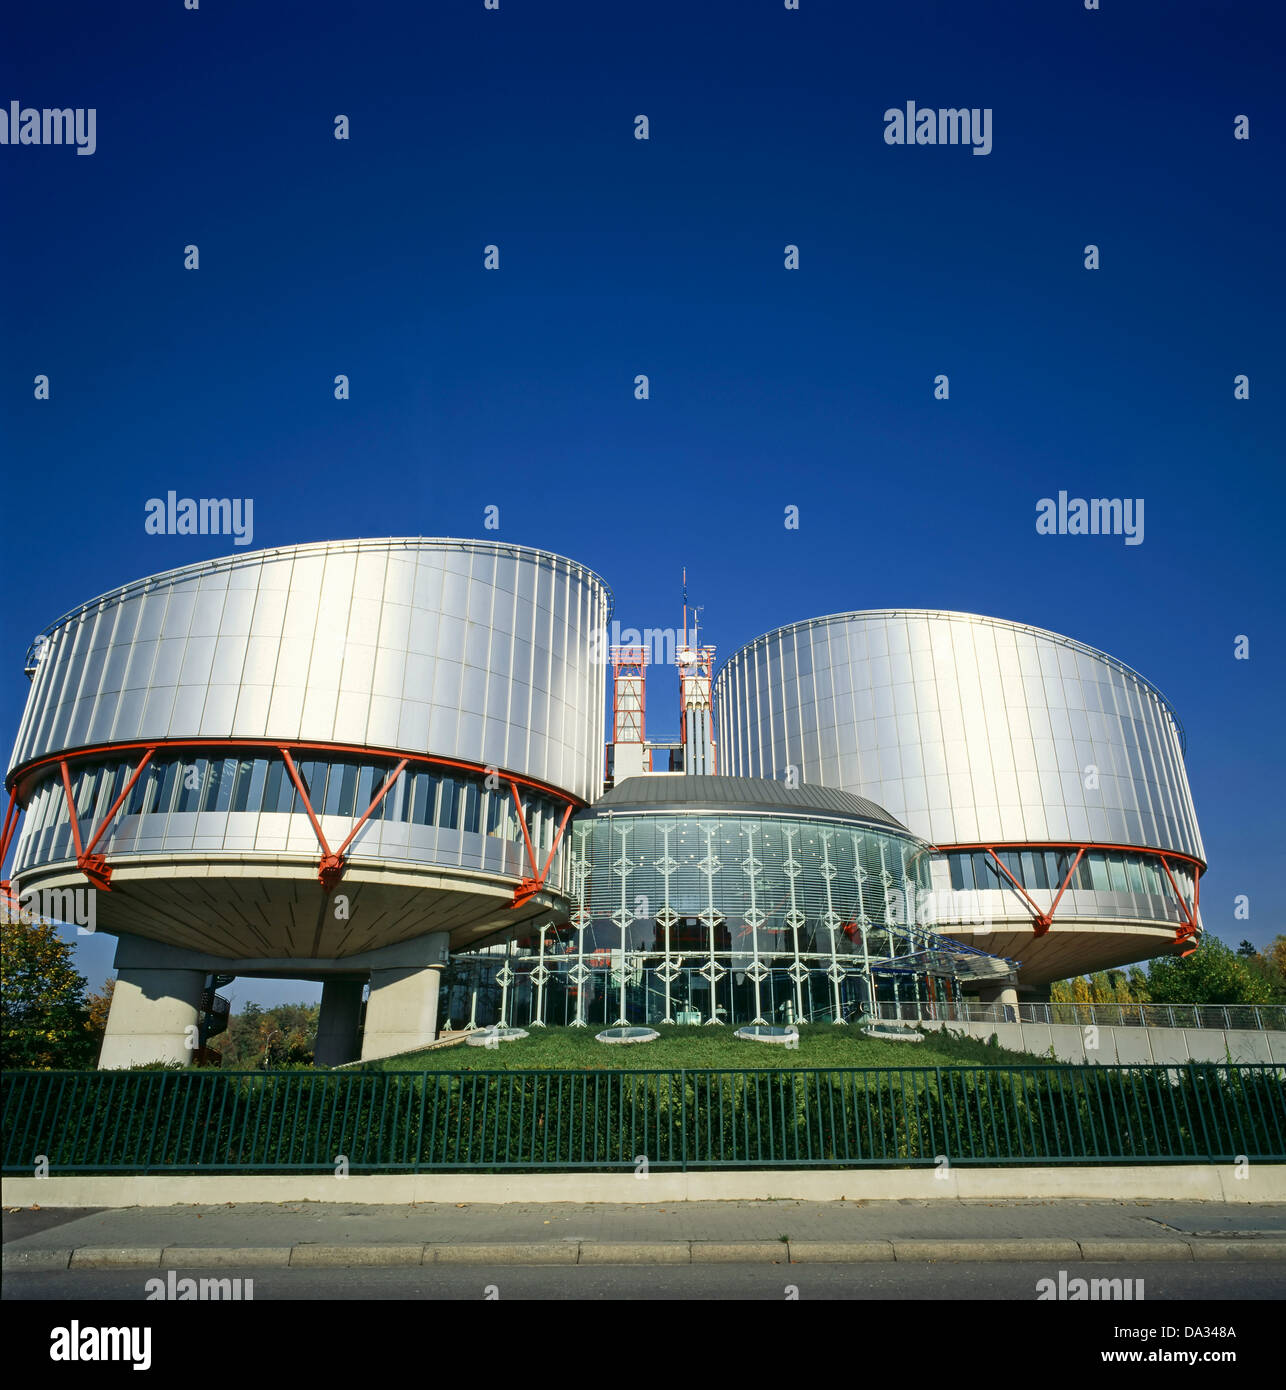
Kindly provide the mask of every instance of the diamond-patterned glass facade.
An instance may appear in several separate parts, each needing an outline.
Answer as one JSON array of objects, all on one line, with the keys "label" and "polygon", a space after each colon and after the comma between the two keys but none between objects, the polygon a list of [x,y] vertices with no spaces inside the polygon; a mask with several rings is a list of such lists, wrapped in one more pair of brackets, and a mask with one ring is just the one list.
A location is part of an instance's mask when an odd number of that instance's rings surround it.
[{"label": "diamond-patterned glass facade", "polygon": [[[730,1024],[854,1020],[876,999],[955,998],[952,965],[940,939],[916,920],[916,904],[928,893],[929,848],[911,835],[853,820],[767,813],[668,810],[664,813],[590,811],[571,825],[571,879],[578,895],[568,923],[548,930],[542,954],[539,933],[516,939],[507,958],[515,976],[504,1002],[510,1024]],[[463,994],[472,979],[461,961],[452,1015],[470,1013]]]}]

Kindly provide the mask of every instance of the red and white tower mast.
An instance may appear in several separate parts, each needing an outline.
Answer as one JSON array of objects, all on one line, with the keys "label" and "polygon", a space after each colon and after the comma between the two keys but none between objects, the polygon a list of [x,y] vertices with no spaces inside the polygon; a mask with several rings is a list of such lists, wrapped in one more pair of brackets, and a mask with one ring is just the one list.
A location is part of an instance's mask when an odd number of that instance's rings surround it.
[{"label": "red and white tower mast", "polygon": [[612,646],[609,651],[613,669],[613,725],[609,772],[615,782],[652,770],[651,751],[645,743],[646,670],[649,660],[647,649],[642,646]]},{"label": "red and white tower mast", "polygon": [[682,637],[676,651],[680,688],[680,736],[682,743],[683,771],[691,776],[716,773],[716,752],[713,734],[712,707],[712,675],[715,645],[699,645],[697,615],[702,610],[694,608],[691,633],[689,633],[689,610],[685,568],[683,572],[683,622]]}]

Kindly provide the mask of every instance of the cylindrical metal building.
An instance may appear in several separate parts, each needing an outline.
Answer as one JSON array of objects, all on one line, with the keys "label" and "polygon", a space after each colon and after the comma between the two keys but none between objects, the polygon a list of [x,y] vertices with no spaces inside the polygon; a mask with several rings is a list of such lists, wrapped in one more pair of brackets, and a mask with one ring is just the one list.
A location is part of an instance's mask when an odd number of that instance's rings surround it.
[{"label": "cylindrical metal building", "polygon": [[964,613],[888,610],[840,614],[785,626],[746,644],[725,663],[715,682],[715,710],[725,772],[832,786],[872,798],[940,852],[934,867],[935,907],[929,918],[950,935],[1024,963],[1019,982],[1030,986],[1191,946],[1198,930],[1197,893],[1204,854],[1183,761],[1183,731],[1168,701],[1152,684],[1122,662],[1072,639],[1022,624]]},{"label": "cylindrical metal building", "polygon": [[132,583],[70,611],[35,641],[27,666],[33,683],[6,781],[14,805],[27,808],[12,870],[24,893],[93,885],[97,927],[187,951],[200,969],[327,978],[348,961],[360,972],[377,952],[433,938],[432,959],[522,919],[568,908],[561,894],[566,819],[601,791],[605,679],[601,638],[610,616],[611,596],[599,577],[575,562],[534,549],[461,539],[379,539],[305,545],[215,559]]}]

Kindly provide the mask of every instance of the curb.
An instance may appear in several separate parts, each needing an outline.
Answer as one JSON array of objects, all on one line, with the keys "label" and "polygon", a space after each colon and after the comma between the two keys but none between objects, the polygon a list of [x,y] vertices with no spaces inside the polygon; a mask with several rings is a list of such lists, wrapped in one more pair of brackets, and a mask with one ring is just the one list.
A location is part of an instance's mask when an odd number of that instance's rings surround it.
[{"label": "curb", "polygon": [[1012,1261],[1037,1260],[1078,1261],[1082,1258],[1079,1244],[1073,1239],[1046,1238],[1037,1237],[1028,1239],[1016,1238],[980,1239],[917,1239],[893,1242],[895,1259],[900,1262],[980,1260],[985,1261]]},{"label": "curb", "polygon": [[350,1246],[307,1244],[293,1246],[287,1253],[290,1267],[328,1267],[351,1266],[418,1266],[424,1263],[424,1245],[358,1245]]},{"label": "curb", "polygon": [[162,1253],[162,1263],[166,1269],[174,1268],[196,1269],[234,1267],[259,1267],[284,1266],[290,1263],[292,1246],[235,1248],[223,1247],[166,1247]]},{"label": "curb", "polygon": [[82,1247],[71,1252],[70,1267],[75,1269],[86,1268],[160,1268],[162,1248],[94,1247]]},{"label": "curb", "polygon": [[1198,1261],[1221,1260],[1263,1260],[1286,1259],[1286,1241],[1274,1239],[1264,1241],[1247,1239],[1232,1241],[1215,1240],[1194,1242],[1190,1246],[1193,1259]]},{"label": "curb", "polygon": [[578,1263],[595,1265],[632,1264],[688,1264],[692,1263],[691,1242],[639,1243],[594,1242],[580,1244]]},{"label": "curb", "polygon": [[2,1268],[6,1272],[41,1272],[53,1270],[67,1270],[74,1252],[70,1249],[33,1249],[12,1252],[4,1251]]},{"label": "curb", "polygon": [[1137,1260],[1168,1260],[1191,1261],[1194,1257],[1191,1243],[1183,1239],[1158,1238],[1154,1240],[1140,1239],[1119,1239],[1102,1238],[1078,1242],[1082,1260],[1095,1261],[1120,1259]]},{"label": "curb", "polygon": [[458,1243],[454,1244],[426,1245],[423,1252],[423,1264],[467,1264],[472,1265],[501,1263],[574,1265],[578,1262],[579,1242],[553,1243],[543,1242],[523,1244]]},{"label": "curb", "polygon": [[895,1259],[895,1243],[890,1240],[873,1240],[861,1242],[826,1242],[810,1241],[790,1242],[788,1248],[791,1262],[824,1263],[860,1263],[876,1261],[890,1262]]},{"label": "curb", "polygon": [[1069,1238],[914,1240],[847,1242],[716,1241],[402,1244],[298,1244],[288,1247],[97,1247],[5,1250],[2,1270],[15,1273],[76,1269],[261,1267],[328,1268],[368,1266],[475,1265],[601,1265],[748,1263],[976,1262],[981,1261],[1061,1262],[1286,1261],[1286,1238],[1249,1237],[1237,1240],[1179,1239],[1100,1239],[1080,1241]]}]

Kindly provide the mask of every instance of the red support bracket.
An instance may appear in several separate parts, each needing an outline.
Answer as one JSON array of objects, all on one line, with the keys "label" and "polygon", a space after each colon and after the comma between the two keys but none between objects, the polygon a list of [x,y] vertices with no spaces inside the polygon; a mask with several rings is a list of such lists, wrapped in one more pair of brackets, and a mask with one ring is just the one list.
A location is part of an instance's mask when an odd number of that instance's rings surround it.
[{"label": "red support bracket", "polygon": [[1075,873],[1077,867],[1085,851],[1086,846],[1080,846],[1074,859],[1048,911],[1043,911],[1017,881],[999,858],[993,846],[985,846],[999,870],[1011,883],[1033,911],[1033,934],[1038,937],[1045,935],[1051,928],[1056,910]]},{"label": "red support bracket", "polygon": [[1195,862],[1192,867],[1194,883],[1194,896],[1192,906],[1188,905],[1171,871],[1167,858],[1163,853],[1159,857],[1183,915],[1183,921],[1176,929],[1174,945],[1188,947],[1178,953],[1182,958],[1194,953],[1198,947],[1200,930],[1198,918],[1200,871]]},{"label": "red support bracket", "polygon": [[552,842],[551,847],[540,876],[542,884],[547,876],[560,843],[573,808],[571,803],[568,803]]},{"label": "red support bracket", "polygon": [[[0,874],[3,874],[3,868],[16,833],[17,826],[23,809],[18,800],[16,782],[11,792],[3,824],[3,829],[0,833]],[[0,894],[8,895],[10,884],[8,878],[0,878]]]},{"label": "red support bracket", "polygon": [[149,747],[145,752],[137,767],[108,811],[96,832],[92,836],[85,849],[86,855],[92,855],[98,843],[126,801],[141,775],[149,763],[155,750]]},{"label": "red support bracket", "polygon": [[61,759],[59,764],[68,810],[74,845],[78,861],[83,855],[83,846],[80,833],[78,818],[71,789],[68,765],[66,759]]},{"label": "red support bracket", "polygon": [[110,826],[155,752],[155,748],[148,747],[137,767],[103,818],[87,844],[83,843],[71,786],[67,761],[64,757],[59,762],[75,849],[77,866],[94,887],[103,891],[110,891],[111,869],[104,855],[95,852],[97,845]]},{"label": "red support bracket", "polygon": [[332,851],[327,842],[302,779],[288,749],[281,746],[280,752],[289,775],[296,788],[322,850],[317,879],[327,893],[332,892],[342,877],[346,863],[345,853],[359,832],[396,782],[407,765],[408,759],[402,759],[386,778],[369,805],[337,850]]},{"label": "red support bracket", "polygon": [[1000,871],[1009,881],[1031,909],[1033,914],[1033,932],[1038,937],[1047,934],[1052,924],[1052,907],[1049,913],[1043,912],[999,858],[993,846],[985,846],[986,850]]},{"label": "red support bracket", "polygon": [[519,824],[521,828],[533,880],[539,876],[531,840],[528,832],[524,813],[519,796],[516,784],[511,780],[509,784],[518,815]]},{"label": "red support bracket", "polygon": [[1051,905],[1047,916],[1051,925],[1053,916],[1064,893],[1070,884],[1075,874],[1077,868],[1087,848],[1083,845],[1077,848],[1077,853],[1058,892]]},{"label": "red support bracket", "polygon": [[341,876],[346,863],[345,853],[353,842],[362,828],[398,780],[407,765],[407,759],[402,759],[388,775],[367,808],[343,842],[330,858],[330,864],[324,861],[319,871],[319,880],[328,892],[333,891]]},{"label": "red support bracket", "polygon": [[535,855],[515,782],[510,781],[510,785],[524,839],[528,860],[532,873],[521,880],[514,893],[511,907],[516,908],[523,905],[543,889],[545,880],[573,809],[573,804],[568,802],[543,868],[537,869]]}]

